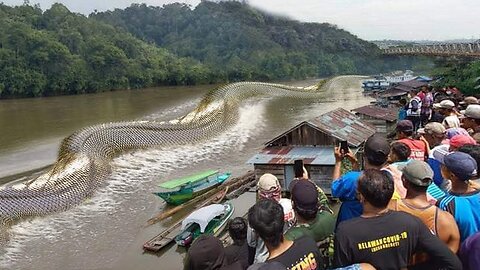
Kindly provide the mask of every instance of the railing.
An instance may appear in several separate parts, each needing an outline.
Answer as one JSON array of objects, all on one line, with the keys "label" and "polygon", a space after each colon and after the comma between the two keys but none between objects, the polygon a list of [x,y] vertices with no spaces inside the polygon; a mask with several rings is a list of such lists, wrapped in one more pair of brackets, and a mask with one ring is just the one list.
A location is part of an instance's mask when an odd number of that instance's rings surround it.
[{"label": "railing", "polygon": [[480,57],[480,41],[472,43],[447,43],[443,44],[421,45],[392,47],[382,50],[384,55],[420,55],[443,56],[457,56],[476,57]]}]

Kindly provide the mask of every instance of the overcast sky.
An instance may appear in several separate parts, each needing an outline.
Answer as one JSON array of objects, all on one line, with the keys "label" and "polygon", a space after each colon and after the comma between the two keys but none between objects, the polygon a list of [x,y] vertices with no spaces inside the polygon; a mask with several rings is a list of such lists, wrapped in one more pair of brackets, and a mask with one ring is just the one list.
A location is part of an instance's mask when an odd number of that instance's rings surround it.
[{"label": "overcast sky", "polygon": [[[311,22],[329,22],[349,31],[361,38],[369,40],[380,39],[421,40],[439,40],[469,38],[480,39],[480,0],[289,0],[248,0],[251,5],[271,13],[283,15],[300,21]],[[67,6],[70,10],[88,15],[96,9],[100,11],[116,8],[124,8],[133,3],[145,3],[149,5],[160,6],[166,3],[183,2],[196,6],[200,0],[98,0],[30,0],[32,4],[39,3],[42,9],[49,8],[53,2],[60,2]],[[24,0],[0,0],[9,5],[17,5],[22,4]]]}]

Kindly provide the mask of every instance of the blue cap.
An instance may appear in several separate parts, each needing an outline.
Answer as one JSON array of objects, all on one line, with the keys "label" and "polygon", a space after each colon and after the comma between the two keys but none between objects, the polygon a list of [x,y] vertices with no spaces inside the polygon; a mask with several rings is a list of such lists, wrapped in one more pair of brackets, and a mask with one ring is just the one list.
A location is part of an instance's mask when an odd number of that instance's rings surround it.
[{"label": "blue cap", "polygon": [[459,180],[466,181],[470,179],[477,174],[477,162],[469,155],[465,153],[461,152],[453,152],[446,155],[443,159],[443,163],[453,174],[459,178]]}]

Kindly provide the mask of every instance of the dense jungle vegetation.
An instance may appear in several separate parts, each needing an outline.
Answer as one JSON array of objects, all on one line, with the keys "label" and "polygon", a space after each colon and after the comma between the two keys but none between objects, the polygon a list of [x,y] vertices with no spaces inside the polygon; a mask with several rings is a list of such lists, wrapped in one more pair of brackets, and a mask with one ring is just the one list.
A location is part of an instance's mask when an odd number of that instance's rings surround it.
[{"label": "dense jungle vegetation", "polygon": [[434,77],[442,78],[436,85],[440,87],[451,85],[458,87],[464,94],[471,95],[480,95],[480,61],[471,61],[471,59],[457,59],[453,60],[449,59],[440,58],[435,61],[436,68],[431,72]]},{"label": "dense jungle vegetation", "polygon": [[243,80],[260,80],[265,81],[329,76],[340,74],[372,74],[395,69],[406,69],[422,62],[415,58],[383,58],[376,46],[330,24],[304,23],[268,14],[237,2],[203,2],[194,8],[179,3],[157,7],[135,4],[125,9],[92,14],[88,16],[70,12],[63,4],[56,4],[43,12],[39,7],[26,4],[15,8],[0,3],[0,98],[28,97],[86,93],[128,88],[139,88],[164,85],[183,85],[227,82]]}]

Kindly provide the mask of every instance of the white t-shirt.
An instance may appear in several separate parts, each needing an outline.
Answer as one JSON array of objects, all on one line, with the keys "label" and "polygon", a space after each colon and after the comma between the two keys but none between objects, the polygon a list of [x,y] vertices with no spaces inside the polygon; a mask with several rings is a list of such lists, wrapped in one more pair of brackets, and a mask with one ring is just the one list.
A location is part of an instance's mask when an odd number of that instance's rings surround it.
[{"label": "white t-shirt", "polygon": [[460,122],[457,116],[455,115],[451,115],[446,117],[445,118],[442,123],[447,129],[450,128],[459,128],[460,126]]}]

